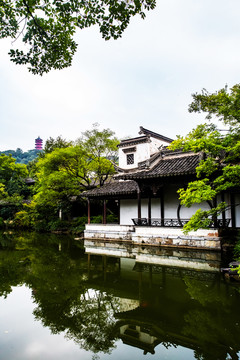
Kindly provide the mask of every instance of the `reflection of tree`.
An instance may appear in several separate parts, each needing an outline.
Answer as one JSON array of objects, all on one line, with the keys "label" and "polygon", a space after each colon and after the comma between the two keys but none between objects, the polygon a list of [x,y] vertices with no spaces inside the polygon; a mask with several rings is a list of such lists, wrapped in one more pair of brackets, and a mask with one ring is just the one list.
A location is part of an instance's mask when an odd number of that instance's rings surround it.
[{"label": "reflection of tree", "polygon": [[1,233],[0,238],[0,296],[7,297],[7,295],[11,293],[12,287],[24,283],[25,275],[29,268],[29,251],[22,249],[23,250],[18,249],[18,251],[13,251],[17,246],[17,242],[13,235],[9,233]]},{"label": "reflection of tree", "polygon": [[26,270],[27,263],[23,259],[23,254],[19,253],[13,252],[6,254],[6,252],[0,252],[0,296],[3,296],[5,299],[9,293],[10,294],[12,290],[12,286],[16,286],[23,283],[24,274]]},{"label": "reflection of tree", "polygon": [[[227,350],[229,347],[229,355],[231,352],[231,359],[238,359],[236,354],[239,349],[240,330],[238,324],[240,321],[240,313],[235,314],[234,322],[231,315],[234,299],[234,292],[228,294],[228,296],[223,296],[220,283],[217,280],[211,283],[206,281],[201,281],[194,279],[185,277],[184,281],[187,287],[186,290],[188,292],[192,299],[197,300],[200,305],[193,310],[191,310],[184,316],[185,324],[183,330],[184,335],[198,339],[198,341],[201,345],[201,349],[195,350],[195,358],[199,360],[216,360],[214,359],[225,360],[227,357]],[[211,344],[215,344],[214,349]]]},{"label": "reflection of tree", "polygon": [[83,348],[95,352],[109,352],[109,349],[113,347],[114,342],[111,336],[112,328],[114,324],[113,313],[116,308],[116,299],[109,295],[100,291],[88,290],[87,275],[88,270],[87,257],[79,254],[80,258],[76,257],[76,250],[74,253],[75,259],[69,255],[70,249],[66,249],[62,246],[61,251],[57,251],[52,247],[48,247],[48,251],[42,247],[37,247],[38,251],[31,268],[31,273],[29,276],[28,281],[33,289],[33,293],[34,301],[37,306],[34,310],[35,318],[51,329],[52,333],[66,332],[66,337],[73,340]]},{"label": "reflection of tree", "polygon": [[[62,256],[58,259],[51,257],[53,261],[50,266],[45,263],[34,264],[34,296],[35,302],[38,306],[34,309],[34,314],[37,319],[41,320],[44,325],[49,327],[54,334],[62,331],[66,331],[66,337],[73,340],[83,348],[95,352],[101,351],[105,352],[109,352],[109,348],[113,346],[113,340],[111,336],[112,328],[114,324],[113,313],[116,301],[110,296],[102,292],[87,289],[85,282],[84,269],[78,267],[76,263],[72,261],[69,263],[66,257]],[[51,271],[51,277],[49,277],[49,271]]]},{"label": "reflection of tree", "polygon": [[[185,324],[183,330],[184,335],[197,339],[198,343],[201,344],[201,349],[195,353],[199,355],[195,359],[213,360],[217,359],[221,360],[225,360],[227,355],[227,348],[232,349],[231,352],[232,359],[237,359],[236,354],[239,350],[240,329],[236,324],[239,320],[236,313],[236,322],[232,323],[232,316],[229,320],[227,316],[223,316],[223,309],[218,309],[216,308],[211,311],[202,309],[189,311],[189,313],[184,316]],[[213,348],[212,344],[215,344]]]},{"label": "reflection of tree", "polygon": [[200,304],[204,306],[208,303],[222,302],[221,303],[227,299],[221,296],[220,295],[218,289],[215,285],[217,284],[218,280],[217,278],[216,281],[211,284],[208,282],[204,281],[200,281],[192,278],[186,277],[184,277],[184,281],[187,287],[186,291],[188,292],[192,299],[199,301]]},{"label": "reflection of tree", "polygon": [[12,286],[16,286],[24,283],[33,289],[32,294],[36,307],[34,311],[35,318],[51,329],[52,333],[65,332],[68,339],[72,339],[83,348],[96,353],[100,351],[107,353],[114,347],[114,340],[111,334],[115,323],[113,313],[118,310],[118,299],[104,292],[88,289],[88,269],[87,258],[84,254],[79,244],[66,237],[62,240],[60,236],[27,234],[19,236],[15,235],[8,239],[2,235],[0,243],[5,250],[0,252],[0,295],[6,297],[11,291]]},{"label": "reflection of tree", "polygon": [[75,307],[72,316],[72,323],[75,325],[67,330],[67,338],[72,339],[86,350],[90,350],[95,353],[101,351],[108,354],[114,346],[114,340],[112,336],[113,330],[115,323],[114,313],[118,308],[118,303],[117,299],[103,292],[90,289],[80,296],[79,303]]}]

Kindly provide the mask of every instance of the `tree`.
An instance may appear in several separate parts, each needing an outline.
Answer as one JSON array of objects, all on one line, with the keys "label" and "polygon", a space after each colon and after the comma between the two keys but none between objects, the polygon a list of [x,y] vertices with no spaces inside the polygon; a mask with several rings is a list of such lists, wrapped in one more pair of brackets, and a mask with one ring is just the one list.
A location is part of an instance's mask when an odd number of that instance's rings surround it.
[{"label": "tree", "polygon": [[33,149],[23,152],[22,149],[18,148],[15,150],[9,150],[1,151],[0,154],[11,155],[12,155],[13,158],[15,158],[15,162],[18,164],[27,164],[37,158],[38,154],[41,153],[41,150]]},{"label": "tree", "polygon": [[26,165],[20,164],[16,164],[14,158],[10,155],[1,154],[0,157],[0,200],[2,200],[2,205],[0,209],[0,216],[4,218],[12,218],[14,214],[22,205],[22,201],[24,196],[28,193],[28,189],[26,184],[24,180],[27,176],[28,173]]},{"label": "tree", "polygon": [[240,86],[238,83],[229,90],[226,87],[212,94],[203,89],[201,94],[193,94],[193,101],[189,107],[189,112],[203,112],[207,113],[206,117],[209,121],[214,118],[219,120],[224,125],[228,127],[227,131],[223,133],[218,127],[212,123],[206,123],[198,126],[185,137],[178,137],[171,145],[172,149],[182,148],[185,151],[203,152],[203,158],[196,169],[197,180],[189,183],[187,189],[179,189],[180,199],[182,204],[188,207],[195,203],[200,203],[203,201],[209,201],[213,204],[211,210],[207,211],[198,210],[192,217],[188,224],[184,227],[186,231],[193,229],[206,228],[212,223],[212,219],[217,217],[221,212],[227,208],[227,203],[221,202],[216,206],[216,199],[218,195],[224,192],[239,189],[240,179],[240,167],[239,163],[240,159]]},{"label": "tree", "polygon": [[117,154],[118,156],[117,145],[119,144],[119,140],[114,136],[115,134],[112,130],[108,129],[99,130],[99,123],[94,123],[92,130],[90,130],[83,132],[82,137],[75,142],[85,149],[88,159],[89,164],[91,164],[92,171],[96,175],[92,179],[94,182],[94,184],[99,184],[101,187],[111,174],[114,172],[113,163],[117,163]]},{"label": "tree", "polygon": [[95,129],[82,134],[84,135],[75,145],[64,148],[58,148],[47,154],[37,162],[37,177],[38,179],[37,192],[34,198],[38,206],[53,206],[58,209],[63,209],[67,213],[73,197],[78,197],[82,191],[101,185],[113,174],[115,170],[112,162],[105,156],[109,156],[117,151],[117,146],[118,140],[113,137],[114,133],[108,129],[104,129],[102,132]]},{"label": "tree", "polygon": [[0,154],[0,185],[4,188],[7,195],[10,196],[17,194],[21,195],[23,189],[25,185],[24,179],[26,178],[28,173],[26,165],[21,164],[17,164],[15,163],[15,159],[10,155],[8,156],[4,154]]},{"label": "tree", "polygon": [[51,152],[56,149],[65,148],[69,147],[73,145],[72,141],[68,141],[60,136],[59,136],[55,139],[51,137],[50,138],[46,140],[44,148],[42,153],[40,154],[47,154]]},{"label": "tree", "polygon": [[27,47],[26,52],[20,49],[11,49],[9,54],[11,59],[14,63],[28,65],[28,69],[34,74],[42,74],[54,69],[61,69],[70,66],[72,61],[73,56],[77,49],[77,44],[74,39],[75,34],[77,29],[83,29],[94,25],[98,25],[103,38],[107,40],[111,38],[115,39],[119,38],[127,27],[132,17],[139,13],[143,19],[145,16],[144,10],[149,10],[154,8],[156,4],[156,0],[94,0],[90,1],[80,0],[5,0],[0,2],[0,37],[5,38],[9,37],[16,41],[20,36]]}]

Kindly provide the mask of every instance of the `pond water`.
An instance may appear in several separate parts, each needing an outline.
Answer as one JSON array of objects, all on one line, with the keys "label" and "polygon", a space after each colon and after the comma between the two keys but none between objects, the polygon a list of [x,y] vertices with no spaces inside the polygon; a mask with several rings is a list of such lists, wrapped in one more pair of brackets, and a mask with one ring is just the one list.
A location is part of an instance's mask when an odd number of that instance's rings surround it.
[{"label": "pond water", "polygon": [[240,286],[237,282],[225,280],[219,271],[224,262],[220,253],[211,252],[177,251],[179,250],[141,247],[132,247],[126,244],[109,243],[88,241],[76,241],[72,237],[52,235],[1,233],[0,241],[0,359],[26,360],[45,359],[72,359],[128,359],[215,360],[238,359],[240,354]]}]

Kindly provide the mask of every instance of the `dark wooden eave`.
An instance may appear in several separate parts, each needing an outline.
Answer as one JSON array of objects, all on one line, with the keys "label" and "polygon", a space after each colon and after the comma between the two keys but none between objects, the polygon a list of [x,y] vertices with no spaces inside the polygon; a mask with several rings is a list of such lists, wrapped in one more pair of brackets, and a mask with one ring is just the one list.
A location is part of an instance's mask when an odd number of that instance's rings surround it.
[{"label": "dark wooden eave", "polygon": [[116,180],[109,183],[104,185],[104,186],[87,191],[86,191],[82,193],[82,197],[91,198],[104,198],[105,196],[117,198],[118,197],[124,195],[124,196],[129,195],[136,195],[137,191],[137,184],[134,180],[128,181],[120,181]]},{"label": "dark wooden eave", "polygon": [[122,147],[133,146],[137,144],[149,142],[149,136],[139,136],[141,137],[132,138],[124,140],[122,140],[118,146],[120,148]]}]

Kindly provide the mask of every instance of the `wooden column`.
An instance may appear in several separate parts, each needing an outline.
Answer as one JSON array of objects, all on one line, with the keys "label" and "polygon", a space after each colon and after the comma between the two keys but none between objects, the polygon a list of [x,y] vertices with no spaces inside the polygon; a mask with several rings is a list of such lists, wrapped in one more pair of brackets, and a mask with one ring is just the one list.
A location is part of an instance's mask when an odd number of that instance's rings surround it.
[{"label": "wooden column", "polygon": [[[223,226],[224,226],[226,218],[226,214],[224,209],[222,212]],[[221,196],[221,202],[224,202],[224,194],[222,191]]]},{"label": "wooden column", "polygon": [[90,224],[90,199],[89,198],[87,199],[88,203],[88,224]]},{"label": "wooden column", "polygon": [[138,220],[142,219],[141,218],[141,194],[140,189],[137,194],[138,204]]},{"label": "wooden column", "polygon": [[235,197],[234,193],[231,193],[230,196],[231,207],[231,211],[232,227],[235,228],[236,226],[236,218],[235,203]]},{"label": "wooden column", "polygon": [[118,224],[120,224],[120,219],[121,221],[120,216],[120,197],[117,201],[118,211]]},{"label": "wooden column", "polygon": [[103,202],[103,224],[106,224],[106,211],[107,213],[106,199],[104,199]]},{"label": "wooden column", "polygon": [[151,225],[151,198],[149,195],[148,202],[148,225]]},{"label": "wooden column", "polygon": [[160,206],[161,208],[160,207],[161,217],[161,226],[164,226],[164,215],[165,217],[164,210],[164,199],[163,188],[161,191],[160,203],[161,202]]},{"label": "wooden column", "polygon": [[[215,216],[217,215],[213,216],[214,223],[214,227],[217,228],[218,224],[217,223],[217,216]],[[217,200],[216,196],[213,200],[213,206],[214,208],[217,207]]]}]

